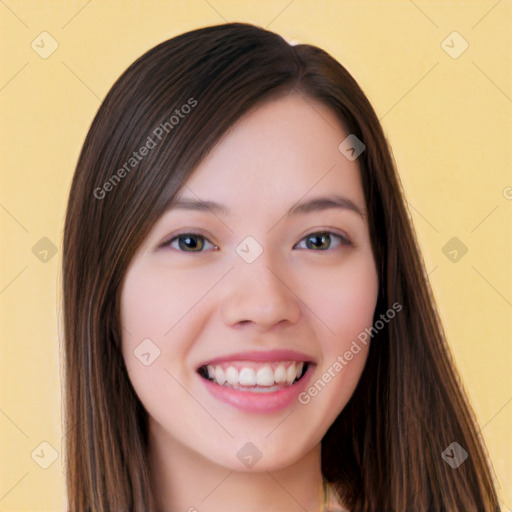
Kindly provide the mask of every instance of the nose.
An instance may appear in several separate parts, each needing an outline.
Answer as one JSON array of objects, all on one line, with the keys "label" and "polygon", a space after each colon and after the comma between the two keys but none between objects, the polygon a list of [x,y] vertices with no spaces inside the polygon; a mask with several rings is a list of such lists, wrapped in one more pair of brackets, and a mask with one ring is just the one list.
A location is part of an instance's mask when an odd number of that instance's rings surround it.
[{"label": "nose", "polygon": [[226,325],[235,326],[246,324],[251,324],[260,330],[268,330],[279,324],[286,325],[295,324],[299,319],[301,314],[300,301],[293,291],[293,283],[289,283],[289,273],[276,271],[262,255],[259,259],[250,264],[241,261],[230,274],[227,295],[223,305],[223,318]]}]

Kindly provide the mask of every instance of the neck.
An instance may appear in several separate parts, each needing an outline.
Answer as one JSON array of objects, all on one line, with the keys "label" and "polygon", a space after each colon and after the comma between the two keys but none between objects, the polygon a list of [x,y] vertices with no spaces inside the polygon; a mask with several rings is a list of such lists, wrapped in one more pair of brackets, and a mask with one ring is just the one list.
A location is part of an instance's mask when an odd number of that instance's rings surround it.
[{"label": "neck", "polygon": [[191,449],[163,435],[150,435],[148,454],[152,486],[159,512],[220,512],[260,512],[264,510],[268,512],[301,512],[305,510],[313,512],[322,512],[324,500],[321,469],[321,453],[319,444],[292,465],[274,470],[257,471],[256,466],[247,472],[217,464]]}]

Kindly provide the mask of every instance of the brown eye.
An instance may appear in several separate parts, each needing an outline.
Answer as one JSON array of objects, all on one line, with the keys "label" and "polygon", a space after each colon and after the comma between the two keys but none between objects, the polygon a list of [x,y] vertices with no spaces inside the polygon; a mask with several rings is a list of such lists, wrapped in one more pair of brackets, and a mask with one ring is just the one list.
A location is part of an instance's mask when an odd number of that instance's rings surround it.
[{"label": "brown eye", "polygon": [[[183,233],[176,236],[167,242],[162,245],[165,246],[169,246],[177,250],[184,252],[204,252],[203,249],[205,246],[205,244],[210,244],[213,248],[217,248],[203,236],[198,234],[192,233]],[[175,243],[177,242],[177,248]]]},{"label": "brown eye", "polygon": [[[307,249],[319,250],[323,251],[337,247],[341,245],[348,246],[352,244],[347,238],[337,234],[329,232],[315,232],[317,233],[312,233],[303,238],[295,247],[297,247],[301,242],[305,241]],[[333,239],[337,239],[338,241],[333,248],[332,243]]]}]

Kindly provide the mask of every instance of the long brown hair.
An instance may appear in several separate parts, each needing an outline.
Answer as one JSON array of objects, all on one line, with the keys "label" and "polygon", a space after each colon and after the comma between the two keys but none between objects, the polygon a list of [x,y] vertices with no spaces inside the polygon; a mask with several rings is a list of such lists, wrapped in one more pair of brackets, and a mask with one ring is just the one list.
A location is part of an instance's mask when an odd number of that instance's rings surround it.
[{"label": "long brown hair", "polygon": [[[367,146],[358,159],[368,213],[369,227],[380,283],[375,320],[397,301],[404,310],[372,339],[366,366],[353,396],[322,440],[322,472],[352,511],[499,511],[498,500],[481,438],[474,417],[454,368],[388,146],[375,112],[359,86],[344,67],[323,50],[307,44],[289,45],[281,36],[249,24],[231,23],[190,31],[160,44],[135,61],[113,85],[96,115],[83,145],[72,183],[65,224],[63,264],[65,459],[69,511],[155,511],[146,456],[147,414],[130,384],[120,349],[122,330],[119,320],[119,295],[123,278],[135,251],[204,157],[237,120],[256,105],[272,97],[294,93],[322,102],[334,112],[347,133],[353,134]],[[440,455],[454,441],[464,448],[470,456],[455,470]],[[143,146],[149,148],[140,159],[133,154]]]}]

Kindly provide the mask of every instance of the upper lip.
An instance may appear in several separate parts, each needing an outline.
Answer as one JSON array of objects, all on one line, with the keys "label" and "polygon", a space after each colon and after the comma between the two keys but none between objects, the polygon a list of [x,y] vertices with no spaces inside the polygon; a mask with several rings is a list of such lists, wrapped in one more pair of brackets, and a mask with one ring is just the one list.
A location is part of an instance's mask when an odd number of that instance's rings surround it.
[{"label": "upper lip", "polygon": [[275,349],[277,350],[263,351],[250,351],[233,353],[228,355],[220,356],[205,362],[199,365],[198,369],[204,366],[219,364],[224,362],[237,361],[271,362],[284,361],[293,361],[315,363],[312,357],[306,354],[293,350]]}]

